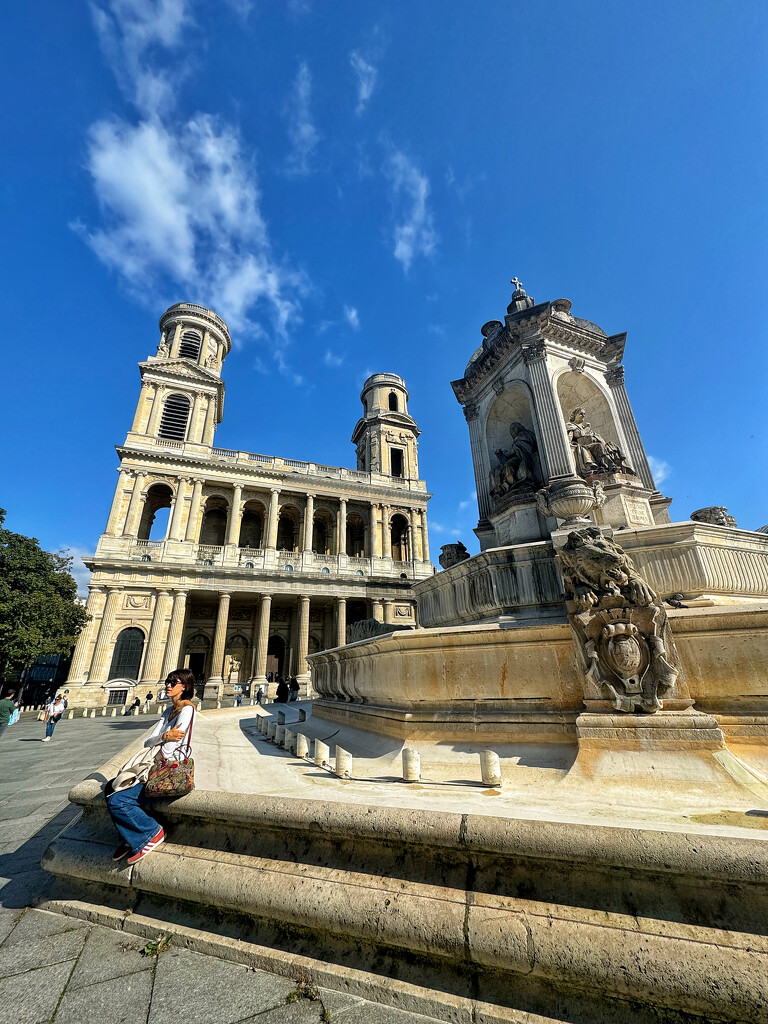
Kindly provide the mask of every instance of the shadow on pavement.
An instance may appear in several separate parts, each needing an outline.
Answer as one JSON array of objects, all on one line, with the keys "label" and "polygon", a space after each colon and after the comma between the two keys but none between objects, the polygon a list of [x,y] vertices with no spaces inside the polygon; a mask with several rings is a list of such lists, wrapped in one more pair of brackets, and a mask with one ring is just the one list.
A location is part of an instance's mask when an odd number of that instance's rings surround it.
[{"label": "shadow on pavement", "polygon": [[47,889],[54,881],[54,877],[43,870],[40,864],[43,852],[50,844],[81,812],[79,807],[73,804],[69,804],[57,814],[15,851],[0,855],[0,876],[7,880],[0,890],[0,906],[7,909],[21,909],[37,903],[45,894]]}]

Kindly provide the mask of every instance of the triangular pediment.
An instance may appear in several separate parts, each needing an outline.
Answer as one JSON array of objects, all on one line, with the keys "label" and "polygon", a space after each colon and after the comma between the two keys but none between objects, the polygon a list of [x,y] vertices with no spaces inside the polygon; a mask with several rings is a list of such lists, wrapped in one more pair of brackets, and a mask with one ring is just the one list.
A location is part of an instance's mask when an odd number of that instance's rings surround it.
[{"label": "triangular pediment", "polygon": [[219,375],[190,360],[182,359],[168,359],[160,361],[151,360],[139,364],[143,376],[149,370],[154,376],[171,380],[183,379],[208,384],[221,385],[221,379]]}]

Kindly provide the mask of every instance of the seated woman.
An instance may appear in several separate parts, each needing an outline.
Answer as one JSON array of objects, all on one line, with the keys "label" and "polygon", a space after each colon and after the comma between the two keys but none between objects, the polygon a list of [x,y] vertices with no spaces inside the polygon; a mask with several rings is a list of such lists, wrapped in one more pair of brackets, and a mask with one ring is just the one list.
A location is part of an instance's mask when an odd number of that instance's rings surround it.
[{"label": "seated woman", "polygon": [[[148,802],[144,794],[144,783],[140,782],[129,788],[110,793],[107,797],[107,807],[114,824],[124,841],[115,851],[112,858],[116,861],[128,856],[127,864],[133,864],[158,847],[165,839],[164,829],[147,812]],[[190,698],[194,695],[195,677],[189,669],[177,669],[169,674],[165,683],[165,690],[172,703],[163,713],[152,732],[145,741],[144,747],[155,747],[168,759],[178,758],[181,753],[189,754],[189,737],[196,713]]]}]

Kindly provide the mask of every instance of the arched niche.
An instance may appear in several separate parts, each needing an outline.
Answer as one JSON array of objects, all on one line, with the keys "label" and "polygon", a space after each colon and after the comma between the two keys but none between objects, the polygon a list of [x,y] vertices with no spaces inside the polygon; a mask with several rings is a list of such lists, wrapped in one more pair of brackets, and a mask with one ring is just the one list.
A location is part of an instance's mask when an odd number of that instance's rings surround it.
[{"label": "arched niche", "polygon": [[225,542],[228,519],[229,504],[223,497],[213,495],[206,500],[200,535],[200,541],[201,545],[223,546]]},{"label": "arched niche", "polygon": [[137,535],[139,539],[148,539],[157,540],[166,538],[169,522],[171,505],[173,500],[173,491],[169,485],[159,482],[153,484],[148,488],[142,512]]},{"label": "arched niche", "polygon": [[606,439],[616,444],[620,449],[625,450],[624,441],[619,432],[606,397],[596,383],[588,374],[568,371],[559,376],[557,380],[557,395],[566,425],[575,409],[581,408],[585,409],[586,418],[594,431]]},{"label": "arched niche", "polygon": [[520,423],[526,428],[536,434],[529,393],[527,388],[523,382],[511,382],[500,395],[498,395],[491,405],[488,412],[485,431],[488,463],[489,467],[496,464],[495,450],[500,449],[506,451],[510,445],[510,427],[512,423]]}]

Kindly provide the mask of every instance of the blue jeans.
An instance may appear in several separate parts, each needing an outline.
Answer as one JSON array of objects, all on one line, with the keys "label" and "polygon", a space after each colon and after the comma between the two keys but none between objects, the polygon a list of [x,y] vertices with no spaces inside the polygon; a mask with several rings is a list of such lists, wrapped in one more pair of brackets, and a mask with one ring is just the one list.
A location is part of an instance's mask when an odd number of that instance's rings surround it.
[{"label": "blue jeans", "polygon": [[114,824],[120,834],[133,853],[138,853],[159,831],[161,826],[145,810],[147,803],[143,793],[144,783],[139,783],[134,786],[110,795],[107,799],[107,807]]},{"label": "blue jeans", "polygon": [[50,718],[46,724],[46,736],[51,737],[54,731],[55,726],[57,723]]}]

